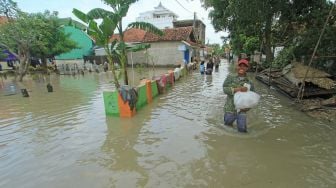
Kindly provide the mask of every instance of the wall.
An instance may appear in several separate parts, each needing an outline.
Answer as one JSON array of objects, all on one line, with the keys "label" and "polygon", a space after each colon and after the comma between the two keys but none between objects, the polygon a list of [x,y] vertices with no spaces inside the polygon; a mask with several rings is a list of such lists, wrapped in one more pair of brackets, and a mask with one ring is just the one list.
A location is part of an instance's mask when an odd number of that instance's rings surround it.
[{"label": "wall", "polygon": [[75,63],[79,65],[80,65],[84,64],[84,60],[82,59],[77,59],[73,60],[57,60],[55,61],[57,65],[66,64],[75,64]]},{"label": "wall", "polygon": [[[76,59],[74,60],[57,60],[55,61],[57,66],[58,66],[59,70],[62,66],[62,64],[66,65],[67,64],[72,67],[76,65],[73,64],[77,64],[78,68],[81,69],[84,67],[84,60],[82,59]],[[86,63],[88,64],[86,66],[92,65],[90,63]],[[88,68],[90,68],[89,66]]]},{"label": "wall", "polygon": [[8,69],[13,69],[10,67],[8,67],[7,62],[1,61],[0,62],[0,63],[2,67],[3,70]]},{"label": "wall", "polygon": [[198,31],[196,31],[199,39],[197,40],[201,40],[203,45],[204,43],[205,45],[206,40],[205,42],[205,36],[206,26],[202,23],[204,22],[199,22],[201,21],[197,22],[196,27],[195,31],[196,30]]},{"label": "wall", "polygon": [[[156,66],[160,66],[173,65],[181,64],[183,60],[183,51],[179,51],[178,48],[179,45],[183,44],[183,43],[175,41],[171,42],[161,42],[149,43],[151,44],[151,48],[147,49],[149,54],[153,57],[154,62]],[[142,63],[146,63],[146,60],[144,51],[140,51],[142,52],[137,52],[133,53],[133,58],[134,64]],[[131,57],[129,52],[128,56],[129,64],[131,64]],[[152,64],[151,60],[147,61],[150,65]]]}]

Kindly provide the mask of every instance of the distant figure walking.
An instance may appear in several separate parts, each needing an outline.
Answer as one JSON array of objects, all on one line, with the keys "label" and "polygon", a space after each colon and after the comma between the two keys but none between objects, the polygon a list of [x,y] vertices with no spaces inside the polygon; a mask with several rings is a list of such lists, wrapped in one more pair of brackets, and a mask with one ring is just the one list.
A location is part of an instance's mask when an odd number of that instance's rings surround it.
[{"label": "distant figure walking", "polygon": [[108,64],[106,60],[104,63],[104,71],[107,72],[108,70]]},{"label": "distant figure walking", "polygon": [[200,73],[203,75],[205,71],[205,67],[204,62],[203,60],[200,64]]},{"label": "distant figure walking", "polygon": [[210,58],[209,61],[206,66],[206,73],[205,71],[206,75],[212,75],[213,68],[214,64],[212,58]]},{"label": "distant figure walking", "polygon": [[220,60],[219,56],[217,56],[214,58],[215,60],[214,59],[215,63],[214,61],[215,66],[215,70],[218,71],[220,62]]}]

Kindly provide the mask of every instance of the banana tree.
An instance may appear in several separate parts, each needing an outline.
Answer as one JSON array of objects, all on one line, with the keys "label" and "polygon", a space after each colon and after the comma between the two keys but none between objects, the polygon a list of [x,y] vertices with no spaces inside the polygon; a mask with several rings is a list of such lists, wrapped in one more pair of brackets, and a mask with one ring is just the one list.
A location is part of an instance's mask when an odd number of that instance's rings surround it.
[{"label": "banana tree", "polygon": [[[163,32],[151,24],[144,22],[135,22],[128,25],[124,31],[122,25],[122,20],[127,14],[129,7],[132,3],[136,2],[136,0],[104,0],[102,1],[112,7],[112,11],[107,10],[100,8],[95,8],[90,11],[86,14],[77,9],[73,9],[73,14],[82,21],[88,24],[88,34],[92,36],[96,41],[97,44],[104,47],[110,65],[111,65],[114,81],[116,88],[119,88],[120,86],[118,79],[115,73],[115,69],[113,61],[113,58],[118,58],[120,62],[124,78],[124,84],[128,86],[127,63],[127,53],[128,51],[141,48],[141,45],[131,47],[125,43],[124,38],[124,32],[131,28],[135,28],[142,29],[146,31],[151,32],[158,35],[163,35]],[[110,37],[113,35],[115,30],[117,30],[120,36],[119,41],[115,40],[109,44]],[[100,25],[97,24],[97,20],[102,20]]]},{"label": "banana tree", "polygon": [[[97,12],[97,10],[93,10],[86,14],[77,9],[73,9],[73,14],[82,21],[88,25],[87,32],[91,37],[93,37],[97,45],[103,47],[107,56],[108,61],[111,66],[115,87],[119,89],[120,85],[117,76],[115,73],[115,67],[113,61],[112,49],[114,49],[116,44],[116,40],[110,44],[109,45],[109,40],[117,26],[116,21],[117,23],[115,16],[114,15],[108,15],[107,14],[100,16],[104,18],[102,18],[102,21],[99,26],[95,18],[89,15],[93,15],[93,11]],[[106,11],[101,10],[102,14]],[[114,17],[109,17],[112,16],[114,16]]]},{"label": "banana tree", "polygon": [[[119,44],[120,42],[121,47],[119,59],[121,63],[123,71],[124,77],[124,81],[125,85],[128,85],[128,83],[127,68],[126,70],[128,60],[127,57],[128,48],[131,50],[133,50],[137,48],[137,51],[142,50],[147,48],[144,46],[136,46],[132,48],[129,48],[127,44],[125,43],[124,38],[124,32],[131,28],[136,28],[140,29],[162,36],[163,34],[163,32],[159,29],[157,28],[153,25],[149,23],[143,22],[134,22],[130,24],[129,24],[123,32],[122,28],[119,33],[120,39]],[[121,26],[121,21],[120,23],[120,28]]]}]

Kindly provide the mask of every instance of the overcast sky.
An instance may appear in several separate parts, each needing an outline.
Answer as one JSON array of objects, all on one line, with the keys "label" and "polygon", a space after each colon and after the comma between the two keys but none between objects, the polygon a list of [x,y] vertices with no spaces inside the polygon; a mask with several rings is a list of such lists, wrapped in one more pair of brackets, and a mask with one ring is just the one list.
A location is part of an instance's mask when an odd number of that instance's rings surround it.
[{"label": "overcast sky", "polygon": [[[152,10],[161,2],[163,6],[177,14],[180,17],[177,19],[193,19],[193,12],[196,12],[197,17],[205,23],[206,27],[206,43],[209,39],[209,43],[217,43],[222,44],[220,37],[227,34],[223,32],[215,33],[215,32],[210,20],[208,18],[208,11],[201,7],[201,4],[199,0],[140,0],[133,4],[130,8],[126,18],[123,19],[127,23],[135,21],[136,17],[138,17],[139,13],[147,11]],[[76,8],[84,12],[87,12],[93,8],[101,7],[99,8],[111,9],[105,5],[99,0],[16,0],[20,9],[26,12],[43,12],[44,10],[57,11],[59,12],[59,17],[71,17],[77,20],[72,14],[72,9]]]}]

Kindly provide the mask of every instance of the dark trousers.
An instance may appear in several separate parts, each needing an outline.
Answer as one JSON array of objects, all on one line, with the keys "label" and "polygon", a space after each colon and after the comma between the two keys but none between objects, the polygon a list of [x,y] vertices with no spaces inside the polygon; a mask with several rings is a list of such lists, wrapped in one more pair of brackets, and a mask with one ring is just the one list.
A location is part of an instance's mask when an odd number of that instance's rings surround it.
[{"label": "dark trousers", "polygon": [[236,113],[226,112],[224,115],[224,124],[228,126],[232,126],[234,121],[237,120],[237,128],[239,132],[247,132],[247,128],[246,123],[247,125],[247,116],[245,112]]}]

